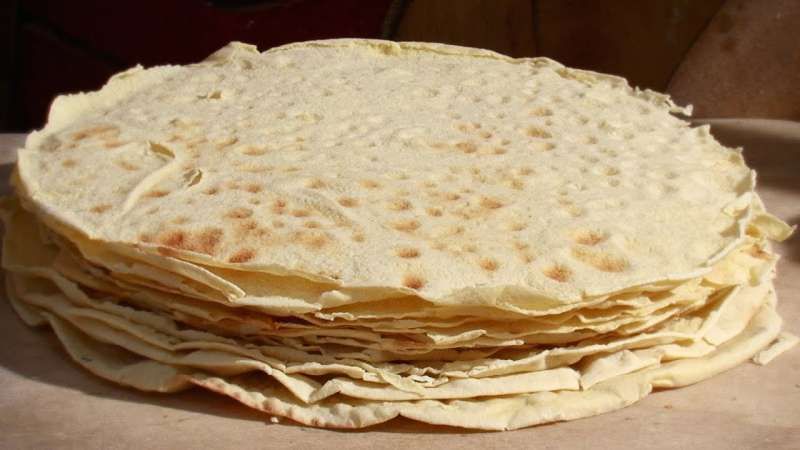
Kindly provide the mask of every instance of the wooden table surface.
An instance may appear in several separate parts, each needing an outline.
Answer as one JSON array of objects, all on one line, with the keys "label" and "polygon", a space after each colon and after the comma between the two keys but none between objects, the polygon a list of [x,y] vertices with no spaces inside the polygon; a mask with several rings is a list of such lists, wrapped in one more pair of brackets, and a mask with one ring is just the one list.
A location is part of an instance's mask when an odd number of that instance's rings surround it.
[{"label": "wooden table surface", "polygon": [[[628,408],[591,418],[502,433],[467,432],[459,429],[422,425],[402,419],[361,431],[333,431],[310,428],[287,422],[272,424],[265,415],[249,410],[230,399],[198,390],[172,395],[150,394],[129,390],[95,378],[71,362],[49,331],[29,329],[19,321],[5,301],[0,301],[0,448],[116,449],[165,448],[336,448],[340,449],[427,448],[533,448],[542,449],[585,448],[589,449],[620,448],[744,449],[749,448],[800,449],[800,348],[795,348],[763,367],[748,363],[698,384],[681,389],[657,392]],[[800,123],[757,120],[714,120],[714,134],[728,145],[744,145],[747,161],[759,172],[759,190],[770,211],[793,224],[800,223]],[[783,256],[776,281],[780,311],[788,331],[800,334],[800,239],[796,236],[776,247]],[[15,154],[23,139],[22,135],[0,135],[0,176],[5,184]]]}]

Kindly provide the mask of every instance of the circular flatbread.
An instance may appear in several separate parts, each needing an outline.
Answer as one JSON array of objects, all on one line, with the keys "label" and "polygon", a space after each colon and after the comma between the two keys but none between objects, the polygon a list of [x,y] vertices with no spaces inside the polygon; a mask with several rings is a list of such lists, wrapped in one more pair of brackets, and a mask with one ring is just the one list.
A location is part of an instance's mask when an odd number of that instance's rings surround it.
[{"label": "circular flatbread", "polygon": [[379,287],[443,302],[470,303],[484,294],[522,300],[540,297],[568,301],[615,292],[646,283],[696,277],[740,242],[752,203],[753,177],[739,153],[717,144],[706,127],[694,128],[673,113],[687,113],[659,94],[630,88],[624,79],[566,68],[546,58],[514,59],[490,52],[443,45],[357,40],[337,40],[288,45],[259,54],[253,46],[232,44],[197,65],[132,69],[116,76],[100,92],[62,97],[54,103],[47,128],[32,135],[20,152],[19,185],[30,203],[45,216],[98,242],[119,243],[216,267],[299,276],[346,287]]}]

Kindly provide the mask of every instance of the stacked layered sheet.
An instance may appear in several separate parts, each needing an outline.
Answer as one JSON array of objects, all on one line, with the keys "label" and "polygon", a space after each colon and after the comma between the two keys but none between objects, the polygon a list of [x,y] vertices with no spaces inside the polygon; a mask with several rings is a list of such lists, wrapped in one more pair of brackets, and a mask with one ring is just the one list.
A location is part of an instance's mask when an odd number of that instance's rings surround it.
[{"label": "stacked layered sheet", "polygon": [[8,296],[19,315],[30,325],[49,324],[75,361],[100,376],[138,389],[170,392],[201,385],[269,413],[322,427],[363,427],[402,416],[425,422],[483,429],[509,429],[597,414],[633,404],[656,388],[676,387],[699,381],[753,357],[763,364],[797,340],[781,332],[772,280],[777,259],[768,241],[786,239],[792,229],[766,212],[754,190],[756,178],[737,151],[720,146],[705,127],[693,128],[674,114],[689,114],[660,94],[632,89],[620,78],[566,68],[548,59],[512,59],[487,51],[432,44],[339,40],[294,44],[259,53],[251,46],[233,43],[197,65],[132,69],[116,76],[99,92],[58,97],[45,128],[27,138],[13,179],[16,195],[1,204],[6,226],[3,255]]}]

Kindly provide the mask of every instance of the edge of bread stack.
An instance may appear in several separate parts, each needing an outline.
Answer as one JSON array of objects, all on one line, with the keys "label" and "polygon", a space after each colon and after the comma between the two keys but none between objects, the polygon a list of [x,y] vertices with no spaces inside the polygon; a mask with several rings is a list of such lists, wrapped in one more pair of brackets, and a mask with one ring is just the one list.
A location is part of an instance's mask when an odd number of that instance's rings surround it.
[{"label": "edge of bread stack", "polygon": [[769,243],[788,238],[793,229],[767,212],[755,191],[755,176],[737,151],[720,146],[705,127],[692,127],[677,116],[691,113],[660,94],[631,88],[620,78],[567,68],[546,58],[514,59],[488,51],[436,44],[354,40],[334,40],[292,44],[261,53],[251,46],[234,42],[197,65],[132,69],[117,75],[99,92],[58,97],[45,128],[29,135],[12,178],[15,193],[0,204],[5,226],[3,253],[7,296],[27,325],[51,327],[75,362],[102,378],[145,391],[174,392],[198,386],[227,395],[252,408],[317,427],[362,428],[401,416],[422,422],[487,430],[504,430],[595,415],[631,405],[656,389],[686,386],[752,359],[763,365],[798,341],[782,329],[772,280],[778,258]]}]

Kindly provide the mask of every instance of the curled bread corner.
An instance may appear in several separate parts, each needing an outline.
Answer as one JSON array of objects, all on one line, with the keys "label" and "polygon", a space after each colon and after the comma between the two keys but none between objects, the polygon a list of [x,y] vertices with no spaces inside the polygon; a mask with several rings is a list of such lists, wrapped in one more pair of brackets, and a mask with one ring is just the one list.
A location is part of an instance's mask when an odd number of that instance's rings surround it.
[{"label": "curled bread corner", "polygon": [[759,365],[766,365],[781,354],[791,349],[800,342],[800,338],[788,332],[782,332],[777,338],[764,349],[752,357],[752,362]]},{"label": "curled bread corner", "polygon": [[80,118],[98,110],[112,107],[117,103],[137,91],[160,82],[170,75],[182,69],[178,66],[157,66],[145,69],[140,64],[127,70],[112,76],[100,90],[92,92],[61,95],[55,98],[51,104],[48,115],[47,125],[42,129],[29,134],[25,143],[25,148],[33,148],[41,144],[46,137],[67,127]]},{"label": "curled bread corner", "polygon": [[618,88],[627,89],[633,95],[638,98],[657,106],[661,107],[665,106],[671,113],[688,117],[692,115],[693,105],[680,106],[675,103],[669,95],[660,93],[649,89],[641,89],[637,87],[631,87],[626,79],[619,76],[586,70],[567,67],[556,62],[545,58],[536,58],[544,61],[539,61],[539,65],[549,65],[554,68],[556,73],[560,76],[566,79],[571,79],[589,86],[600,83],[605,83],[614,88]]},{"label": "curled bread corner", "polygon": [[260,55],[257,46],[237,41],[232,41],[220,49],[214,52],[205,59],[205,62],[224,62],[234,60],[239,56],[250,55]]},{"label": "curled bread corner", "polygon": [[669,95],[660,93],[649,89],[640,90],[636,87],[634,91],[637,96],[657,105],[665,105],[671,113],[687,117],[691,117],[693,112],[693,105],[689,104],[682,106],[675,103]]},{"label": "curled bread corner", "polygon": [[765,211],[759,211],[756,216],[752,219],[751,224],[754,227],[760,232],[771,240],[781,242],[789,238],[794,232],[797,226],[791,226],[777,217]]}]

